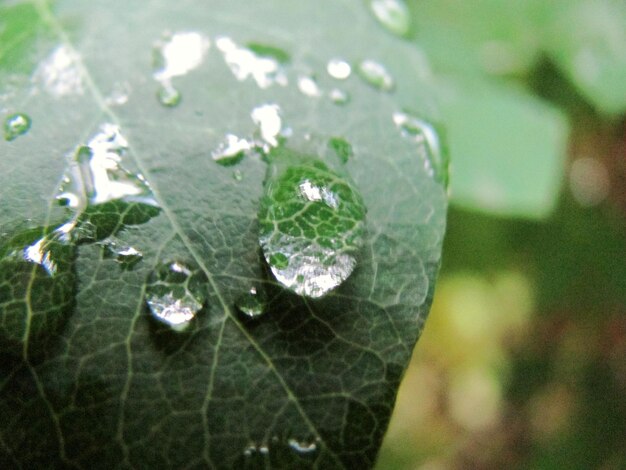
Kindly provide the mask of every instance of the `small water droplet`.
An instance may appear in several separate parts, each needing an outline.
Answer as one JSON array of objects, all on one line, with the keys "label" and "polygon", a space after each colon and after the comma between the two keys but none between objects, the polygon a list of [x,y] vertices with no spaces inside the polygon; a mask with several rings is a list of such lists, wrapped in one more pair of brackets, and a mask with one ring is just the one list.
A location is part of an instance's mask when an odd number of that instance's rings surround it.
[{"label": "small water droplet", "polygon": [[227,134],[224,141],[220,143],[217,149],[212,152],[212,157],[215,162],[223,166],[231,166],[237,164],[243,159],[247,152],[251,150],[253,146],[247,139],[240,138],[233,134]]},{"label": "small water droplet", "polygon": [[128,102],[130,91],[130,85],[127,83],[117,82],[114,86],[112,91],[105,99],[105,103],[109,106],[120,106],[125,104]]},{"label": "small water droplet", "polygon": [[443,184],[447,186],[448,180],[448,162],[447,157],[442,147],[438,133],[434,126],[425,120],[407,112],[397,112],[393,114],[393,120],[400,131],[402,136],[416,144],[419,156],[422,158],[427,172]]},{"label": "small water droplet", "polygon": [[335,58],[328,61],[327,66],[327,71],[330,76],[336,79],[340,80],[344,80],[348,78],[351,74],[351,68],[350,64],[346,60]]},{"label": "small water droplet", "polygon": [[333,102],[334,103],[338,105],[344,105],[350,102],[350,96],[348,92],[335,88],[336,89],[332,89],[330,93],[330,97]]},{"label": "small water droplet", "polygon": [[233,178],[237,181],[239,182],[243,180],[243,175],[241,171],[242,170],[236,169],[233,172]]},{"label": "small water droplet", "polygon": [[357,253],[362,245],[365,229],[365,206],[359,193],[347,178],[333,171],[323,162],[316,158],[302,155],[284,148],[273,149],[259,213],[260,232],[259,240],[265,258],[274,276],[282,285],[298,294],[314,298],[321,297],[345,281],[355,268]]},{"label": "small water droplet", "polygon": [[272,46],[255,43],[250,44],[248,48],[239,46],[230,38],[226,37],[219,37],[216,41],[216,46],[222,53],[226,63],[237,80],[243,81],[251,77],[260,88],[264,89],[276,84],[285,87],[288,83],[287,76],[283,67],[285,63],[289,61],[289,55],[284,51],[276,47]]},{"label": "small water droplet", "polygon": [[411,25],[411,18],[409,9],[404,0],[370,0],[370,8],[376,18],[387,30],[396,35],[402,37],[406,37],[410,31]]},{"label": "small water droplet", "polygon": [[128,147],[128,143],[117,125],[107,123],[102,125],[99,132],[85,145],[81,145],[69,158],[69,164],[56,198],[73,213],[73,217],[66,225],[73,228],[68,232],[73,240],[79,242],[91,242],[104,239],[125,226],[144,223],[159,213],[160,209],[148,184],[143,175],[130,172],[120,165]]},{"label": "small water droplet", "polygon": [[293,438],[289,438],[288,443],[289,447],[297,453],[301,455],[307,455],[314,454],[318,451],[318,447],[316,441],[308,441],[300,440]]},{"label": "small water droplet", "polygon": [[246,292],[238,297],[235,303],[238,310],[244,315],[249,318],[257,318],[263,314],[267,307],[267,296],[263,287],[253,286]]},{"label": "small water droplet", "polygon": [[34,82],[42,84],[44,89],[53,96],[58,98],[73,95],[80,95],[84,94],[83,75],[79,65],[82,59],[78,53],[72,48],[66,45],[60,45],[38,66],[33,76]]},{"label": "small water droplet", "polygon": [[343,138],[339,137],[334,137],[329,140],[329,146],[335,153],[344,164],[348,162],[353,155],[353,150],[351,145],[348,141]]},{"label": "small water droplet", "polygon": [[298,88],[300,92],[307,96],[312,97],[318,97],[322,95],[322,93],[314,77],[308,76],[302,76],[298,78]]},{"label": "small water droplet", "polygon": [[181,103],[182,97],[181,93],[168,81],[164,81],[159,87],[157,91],[157,99],[163,106],[168,107],[174,107]]},{"label": "small water droplet", "polygon": [[251,118],[258,128],[262,140],[271,147],[276,147],[279,143],[279,139],[282,129],[282,119],[280,113],[280,107],[275,104],[267,104],[255,107],[251,113]]},{"label": "small water droplet", "polygon": [[29,116],[25,114],[21,113],[17,113],[10,115],[5,119],[4,126],[4,136],[6,141],[12,141],[18,137],[28,132],[31,126],[31,120]]},{"label": "small water droplet", "polygon": [[173,85],[171,80],[175,77],[184,76],[201,65],[210,46],[210,42],[208,38],[198,32],[181,32],[171,35],[167,35],[155,44],[154,53],[155,70],[153,76],[156,81],[160,83],[160,87],[156,94],[160,103],[168,107],[176,106],[181,100],[181,94]]},{"label": "small water droplet", "polygon": [[186,264],[178,261],[171,261],[158,265],[149,275],[145,291],[145,299],[152,315],[155,319],[169,326],[176,331],[184,331],[196,315],[203,307],[207,299],[205,288],[206,278],[199,269],[193,269]]},{"label": "small water droplet", "polygon": [[103,257],[109,259],[115,259],[123,271],[131,271],[143,258],[143,254],[134,247],[121,245],[113,240],[106,240],[103,244]]},{"label": "small water droplet", "polygon": [[359,76],[367,83],[371,86],[377,89],[388,92],[393,90],[395,86],[393,78],[384,66],[378,62],[371,60],[365,60],[360,62],[357,69]]}]

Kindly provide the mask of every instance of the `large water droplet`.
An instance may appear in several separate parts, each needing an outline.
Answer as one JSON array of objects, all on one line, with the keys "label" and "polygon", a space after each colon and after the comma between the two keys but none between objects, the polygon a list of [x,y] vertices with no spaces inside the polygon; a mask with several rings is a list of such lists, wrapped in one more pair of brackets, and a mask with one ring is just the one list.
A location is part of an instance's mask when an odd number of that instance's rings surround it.
[{"label": "large water droplet", "polygon": [[348,141],[343,138],[339,137],[334,137],[329,140],[328,144],[331,149],[335,153],[342,163],[347,163],[349,159],[353,156],[353,150],[351,145]]},{"label": "large water droplet", "polygon": [[73,212],[73,217],[68,224],[75,226],[70,234],[73,241],[90,242],[104,239],[126,226],[144,223],[158,214],[160,210],[149,185],[143,176],[126,170],[121,163],[128,147],[128,143],[117,125],[107,123],[101,126],[100,131],[85,145],[79,147],[69,159],[69,165],[56,198]]},{"label": "large water droplet", "polygon": [[447,156],[443,148],[437,131],[434,126],[425,120],[407,112],[397,112],[393,114],[393,120],[400,131],[402,136],[408,139],[416,145],[418,154],[423,161],[427,172],[438,181],[447,186],[448,180],[448,161]]},{"label": "large water droplet", "polygon": [[365,60],[360,62],[357,69],[359,76],[368,84],[377,89],[388,92],[394,90],[395,84],[392,76],[382,64],[372,60]]},{"label": "large water droplet", "polygon": [[28,132],[31,126],[31,120],[29,116],[25,114],[21,113],[17,113],[10,115],[5,119],[4,126],[4,136],[6,141],[12,141],[18,137]]},{"label": "large water droplet", "polygon": [[327,64],[327,71],[330,76],[336,79],[340,80],[344,80],[348,78],[351,74],[351,67],[349,63],[342,59],[335,58],[330,60]]},{"label": "large water droplet", "polygon": [[201,65],[210,46],[210,42],[208,38],[198,32],[181,32],[171,35],[166,35],[165,39],[157,42],[154,51],[155,70],[153,76],[156,81],[160,83],[160,87],[157,92],[158,101],[165,106],[172,107],[177,105],[181,99],[181,94],[173,85],[171,80],[175,77],[184,76]]},{"label": "large water droplet", "polygon": [[248,318],[256,318],[265,313],[267,306],[267,296],[264,288],[260,286],[253,286],[246,292],[238,297],[235,303],[235,305],[240,312]]},{"label": "large water droplet", "polygon": [[237,45],[231,38],[225,37],[221,37],[216,40],[216,46],[222,53],[226,63],[237,80],[243,81],[250,77],[254,80],[259,87],[264,89],[274,84],[285,86],[288,84],[287,76],[283,66],[289,59],[289,54],[282,50],[273,46],[257,44],[257,43],[250,44],[248,48]]},{"label": "large water droplet", "polygon": [[266,260],[273,274],[282,285],[300,295],[316,298],[324,295],[345,281],[355,268],[357,254],[363,243],[366,210],[360,194],[348,179],[331,170],[325,163],[315,157],[305,156],[284,148],[279,148],[272,151],[268,173],[265,183],[265,193],[262,199],[259,213],[260,233],[259,240]]},{"label": "large water droplet", "polygon": [[370,0],[370,6],[371,10],[377,19],[386,29],[394,34],[402,37],[406,37],[410,30],[411,26],[411,18],[409,10],[406,4],[403,0]]},{"label": "large water droplet", "polygon": [[206,278],[199,268],[193,269],[186,264],[178,261],[171,261],[158,265],[149,276],[145,290],[145,300],[153,317],[160,322],[167,325],[176,331],[184,331],[196,315],[203,307],[207,299],[205,287]]},{"label": "large water droplet", "polygon": [[330,97],[333,102],[334,103],[338,105],[344,105],[350,102],[350,96],[348,92],[346,91],[335,88],[336,89],[332,89],[330,93]]},{"label": "large water droplet", "polygon": [[215,162],[223,166],[231,166],[237,164],[243,159],[247,152],[251,150],[253,146],[249,141],[243,138],[240,138],[232,134],[227,134],[224,142],[220,143],[217,149],[212,152],[212,157]]},{"label": "large water droplet", "polygon": [[74,268],[77,248],[67,242],[66,227],[62,226],[55,229],[43,228],[27,230],[18,234],[7,240],[0,242],[0,346],[3,351],[22,353],[24,342],[28,342],[29,351],[37,349],[40,342],[57,330],[63,323],[75,304],[76,277]]},{"label": "large water droplet", "polygon": [[312,97],[318,97],[322,95],[322,93],[317,82],[314,77],[310,76],[302,76],[298,78],[298,88],[300,92],[307,96]]}]

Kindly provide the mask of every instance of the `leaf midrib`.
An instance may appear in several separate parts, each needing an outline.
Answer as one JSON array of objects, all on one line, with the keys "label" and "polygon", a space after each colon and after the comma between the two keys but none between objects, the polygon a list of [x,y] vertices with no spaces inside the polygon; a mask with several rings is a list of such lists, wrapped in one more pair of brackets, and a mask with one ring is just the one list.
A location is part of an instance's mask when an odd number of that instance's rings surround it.
[{"label": "leaf midrib", "polygon": [[[172,226],[173,230],[180,238],[183,244],[205,274],[210,285],[224,310],[224,314],[215,348],[214,359],[211,370],[207,392],[203,405],[203,412],[213,397],[211,396],[223,333],[225,328],[226,320],[231,320],[265,362],[310,430],[342,468],[343,465],[338,455],[326,445],[320,434],[297,398],[268,355],[263,349],[250,335],[241,323],[237,321],[229,304],[226,303],[210,271],[191,245],[190,241],[182,229],[170,208],[160,196],[157,188],[153,186],[154,196]],[[102,112],[108,116],[115,124],[120,125],[120,119],[106,103],[101,92],[71,41],[59,22],[50,9],[48,3],[44,0],[32,0],[43,22],[47,23],[65,47],[76,53],[78,67],[87,84],[90,94]],[[139,170],[147,180],[151,181],[149,173],[134,148],[129,145],[129,154]],[[128,335],[132,335],[133,321]],[[203,423],[206,422],[206,412],[203,417]],[[205,459],[207,454],[205,444]],[[43,398],[47,401],[44,394]]]}]

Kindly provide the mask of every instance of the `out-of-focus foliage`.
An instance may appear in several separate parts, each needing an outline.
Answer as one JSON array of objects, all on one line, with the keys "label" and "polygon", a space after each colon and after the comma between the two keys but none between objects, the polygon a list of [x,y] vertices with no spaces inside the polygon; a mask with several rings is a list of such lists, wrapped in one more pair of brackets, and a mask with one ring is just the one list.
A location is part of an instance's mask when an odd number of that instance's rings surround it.
[{"label": "out-of-focus foliage", "polygon": [[434,79],[442,90],[473,90],[440,95],[450,143],[452,163],[451,185],[454,208],[450,214],[441,275],[431,315],[402,385],[391,425],[378,462],[378,469],[604,469],[626,469],[626,3],[620,0],[515,1],[511,0],[412,0],[414,39],[434,65]]},{"label": "out-of-focus foliage", "polygon": [[536,99],[530,86],[538,68],[547,58],[596,112],[610,119],[617,119],[626,108],[626,3],[620,0],[527,0],[522,2],[513,0],[410,0],[413,16],[412,34],[417,45],[426,51],[433,66],[442,104],[443,121],[449,128],[449,143],[453,160],[451,171],[452,203],[464,207],[528,218],[544,218],[555,206],[561,183],[568,127],[565,115],[551,103]]}]

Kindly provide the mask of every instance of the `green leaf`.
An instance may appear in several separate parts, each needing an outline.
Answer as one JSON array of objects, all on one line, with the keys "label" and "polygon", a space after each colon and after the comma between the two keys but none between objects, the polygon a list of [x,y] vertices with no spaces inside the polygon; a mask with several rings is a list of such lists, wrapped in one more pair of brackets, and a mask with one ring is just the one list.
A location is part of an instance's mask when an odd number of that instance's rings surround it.
[{"label": "green leaf", "polygon": [[[2,267],[0,281],[1,335],[14,338],[2,349],[0,365],[0,461],[2,467],[105,468],[366,468],[372,465],[388,422],[399,383],[430,306],[445,227],[446,193],[414,140],[402,134],[393,115],[408,108],[427,121],[433,114],[433,93],[422,80],[424,59],[406,42],[384,31],[362,2],[214,1],[208,8],[190,0],[140,2],[58,0],[53,8],[43,2],[25,3],[37,14],[20,16],[32,33],[14,54],[36,58],[32,70],[14,70],[8,54],[0,56],[3,119],[22,112],[32,120],[28,131],[0,143],[0,252]],[[269,271],[260,251],[258,213],[267,166],[261,157],[275,145],[312,158],[341,157],[328,141],[342,138],[351,150],[343,168],[367,210],[363,246],[355,252],[356,268],[344,282],[321,299],[302,298],[282,288]],[[393,78],[393,90],[377,90],[354,72],[345,80],[326,74],[327,61],[337,58],[354,65],[366,60],[381,64]],[[254,111],[275,109],[280,129]],[[45,269],[47,259],[58,259],[59,278]],[[351,98],[338,106],[332,99],[335,89]],[[231,166],[216,163],[219,156],[235,156]],[[171,313],[188,313],[181,321],[172,321]],[[252,43],[258,54],[241,46]]]},{"label": "green leaf", "polygon": [[456,79],[439,77],[439,94],[442,114],[446,127],[451,153],[454,157],[451,173],[451,192],[452,202],[462,207],[473,208],[496,214],[532,218],[539,218],[548,215],[556,203],[561,183],[567,139],[567,124],[563,115],[557,110],[521,90],[484,80]]},{"label": "green leaf", "polygon": [[549,9],[549,2],[538,0],[527,0],[522,2],[513,0],[479,0],[471,2],[460,0],[413,0],[411,4],[413,16],[416,23],[416,42],[427,51],[437,70],[449,73],[453,72],[473,75],[518,75],[526,73],[533,65],[540,52],[543,26],[547,19],[545,12]]},{"label": "green leaf", "polygon": [[621,0],[568,0],[555,3],[552,13],[553,18],[545,34],[545,48],[556,63],[589,101],[601,112],[614,115],[625,113],[626,107],[626,3]]}]

